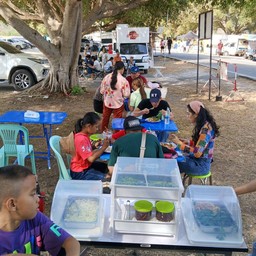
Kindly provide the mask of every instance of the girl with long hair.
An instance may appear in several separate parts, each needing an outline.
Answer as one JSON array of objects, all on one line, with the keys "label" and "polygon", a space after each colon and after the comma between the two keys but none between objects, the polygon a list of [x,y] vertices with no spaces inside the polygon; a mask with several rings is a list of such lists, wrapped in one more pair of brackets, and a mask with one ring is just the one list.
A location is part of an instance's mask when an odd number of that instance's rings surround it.
[{"label": "girl with long hair", "polygon": [[101,85],[100,93],[103,94],[104,99],[102,120],[101,131],[108,130],[109,120],[112,113],[113,113],[113,118],[121,118],[124,110],[124,98],[128,98],[130,95],[130,87],[128,81],[122,76],[124,72],[124,64],[121,60],[115,63],[114,71],[105,77],[102,82]]},{"label": "girl with long hair", "polygon": [[213,153],[214,149],[215,139],[219,134],[219,128],[216,123],[211,113],[205,107],[202,102],[196,101],[191,101],[187,106],[187,115],[189,120],[194,126],[192,133],[192,139],[189,141],[179,139],[176,135],[172,134],[168,138],[177,145],[179,149],[186,153],[185,160],[184,162],[178,162],[179,168],[181,173],[196,175],[204,175],[209,173],[213,157]]},{"label": "girl with long hair", "polygon": [[129,105],[129,109],[131,112],[135,109],[136,109],[138,105],[141,101],[141,100],[149,98],[151,89],[145,87],[144,82],[139,76],[132,81],[132,87],[133,91],[130,96]]},{"label": "girl with long hair", "polygon": [[90,135],[97,133],[99,128],[101,119],[97,113],[91,112],[87,112],[83,118],[78,119],[75,125],[75,136],[74,140],[75,148],[75,155],[71,158],[70,174],[72,179],[79,180],[100,180],[104,181],[112,176],[108,171],[107,165],[104,163],[96,161],[104,152],[109,145],[109,139],[104,139],[102,147],[98,149],[94,149],[94,147],[91,143],[90,139]]}]

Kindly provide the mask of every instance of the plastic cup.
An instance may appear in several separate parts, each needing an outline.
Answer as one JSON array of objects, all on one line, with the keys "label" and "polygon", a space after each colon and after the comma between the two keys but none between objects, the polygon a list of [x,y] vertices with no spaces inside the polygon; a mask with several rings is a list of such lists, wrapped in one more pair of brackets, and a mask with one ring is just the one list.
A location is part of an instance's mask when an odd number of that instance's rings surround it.
[{"label": "plastic cup", "polygon": [[163,222],[169,222],[174,219],[174,214],[175,208],[174,203],[166,201],[158,201],[155,206],[156,206],[156,219]]},{"label": "plastic cup", "polygon": [[140,221],[146,221],[150,220],[152,212],[153,204],[150,202],[146,200],[139,200],[134,203],[135,214],[135,218]]}]

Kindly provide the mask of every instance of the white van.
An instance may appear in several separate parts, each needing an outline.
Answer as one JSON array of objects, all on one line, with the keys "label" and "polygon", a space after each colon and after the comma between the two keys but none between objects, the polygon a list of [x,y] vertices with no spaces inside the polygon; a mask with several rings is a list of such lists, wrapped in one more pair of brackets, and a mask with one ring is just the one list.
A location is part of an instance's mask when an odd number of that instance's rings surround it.
[{"label": "white van", "polygon": [[47,59],[39,58],[36,56],[25,53],[20,51],[14,47],[4,42],[0,41],[0,81],[7,81],[12,84],[15,89],[20,91],[27,89],[46,77],[50,69],[49,64]]},{"label": "white van", "polygon": [[230,41],[224,44],[222,51],[225,56],[231,55],[236,56],[244,56],[244,55],[248,48],[248,40],[244,39],[236,39],[238,40]]}]

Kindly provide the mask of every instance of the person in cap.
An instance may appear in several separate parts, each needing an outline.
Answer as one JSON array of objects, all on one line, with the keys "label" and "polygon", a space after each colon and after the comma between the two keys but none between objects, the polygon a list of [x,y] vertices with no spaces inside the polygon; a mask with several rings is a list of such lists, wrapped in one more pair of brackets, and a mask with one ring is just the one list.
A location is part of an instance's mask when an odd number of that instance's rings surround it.
[{"label": "person in cap", "polygon": [[126,77],[126,78],[129,83],[131,91],[131,93],[133,89],[132,88],[132,84],[133,80],[139,77],[140,78],[143,80],[145,87],[147,84],[147,79],[143,76],[140,74],[140,71],[138,67],[136,66],[132,66],[134,67],[131,67],[129,71],[130,71],[130,75]]},{"label": "person in cap", "polygon": [[[127,116],[124,121],[124,125],[125,135],[121,137],[115,141],[112,147],[110,158],[108,162],[108,168],[111,173],[115,164],[117,160],[117,157],[121,156],[126,157],[139,157],[142,137],[142,132],[143,128],[140,123],[139,119],[133,116]],[[144,158],[162,158],[164,157],[162,149],[160,144],[157,138],[153,134],[146,133],[146,138],[145,151]]]},{"label": "person in cap", "polygon": [[186,140],[178,138],[175,134],[170,134],[169,139],[176,144],[178,148],[187,154],[184,162],[178,162],[179,168],[181,173],[196,175],[204,175],[209,173],[213,157],[213,153],[214,149],[215,139],[219,134],[219,128],[216,123],[212,115],[205,107],[200,101],[191,101],[187,106],[187,115],[189,122],[193,124],[194,126],[191,140]]},{"label": "person in cap", "polygon": [[[161,97],[161,92],[159,89],[155,88],[150,91],[150,98],[148,99],[143,99],[139,104],[135,110],[133,111],[133,115],[137,117],[142,116],[143,120],[152,117],[156,117],[161,118],[161,117],[166,115],[167,110],[169,107],[170,113],[170,119],[172,120],[174,117],[173,113],[167,101],[163,100]],[[156,131],[158,139],[162,142],[166,142],[167,139],[169,135],[169,133],[164,131],[162,132]]]}]

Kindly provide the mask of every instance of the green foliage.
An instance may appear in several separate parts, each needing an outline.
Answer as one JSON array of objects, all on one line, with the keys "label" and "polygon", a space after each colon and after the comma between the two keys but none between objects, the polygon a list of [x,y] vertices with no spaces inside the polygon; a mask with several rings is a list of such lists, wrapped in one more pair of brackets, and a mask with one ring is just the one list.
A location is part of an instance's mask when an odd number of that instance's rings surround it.
[{"label": "green foliage", "polygon": [[84,93],[84,89],[80,86],[78,85],[76,85],[72,87],[71,91],[71,95],[82,95]]}]

